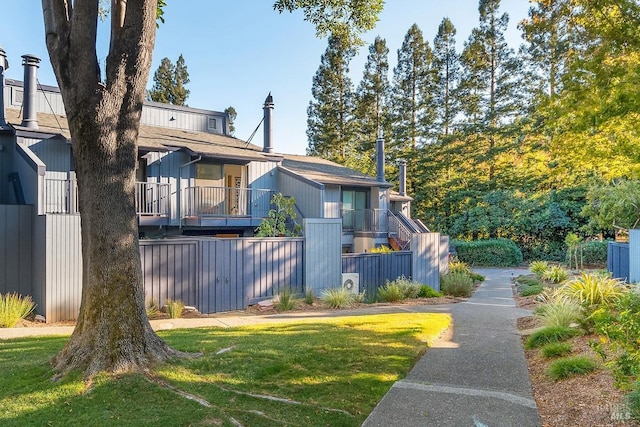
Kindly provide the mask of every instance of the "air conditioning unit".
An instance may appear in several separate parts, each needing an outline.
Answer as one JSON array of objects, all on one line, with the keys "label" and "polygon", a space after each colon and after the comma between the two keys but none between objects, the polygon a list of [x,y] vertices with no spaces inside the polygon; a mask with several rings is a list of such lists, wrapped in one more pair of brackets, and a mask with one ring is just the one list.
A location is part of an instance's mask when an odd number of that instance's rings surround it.
[{"label": "air conditioning unit", "polygon": [[342,273],[342,288],[346,289],[355,294],[359,294],[359,273]]}]

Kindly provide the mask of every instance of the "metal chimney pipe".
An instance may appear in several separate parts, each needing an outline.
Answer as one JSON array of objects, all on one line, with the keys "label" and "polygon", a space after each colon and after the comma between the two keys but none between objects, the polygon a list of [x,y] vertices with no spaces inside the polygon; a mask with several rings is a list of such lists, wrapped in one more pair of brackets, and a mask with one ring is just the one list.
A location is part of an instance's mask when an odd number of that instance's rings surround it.
[{"label": "metal chimney pipe", "polygon": [[27,54],[22,56],[24,69],[24,75],[23,114],[23,120],[20,126],[33,129],[38,129],[37,114],[35,106],[37,83],[37,70],[40,60],[41,59],[33,55]]},{"label": "metal chimney pipe", "polygon": [[382,129],[379,129],[378,133],[378,137],[376,143],[376,152],[377,162],[376,166],[377,176],[377,180],[380,182],[386,182],[385,177],[385,146]]},{"label": "metal chimney pipe", "polygon": [[7,59],[6,53],[0,45],[0,128],[7,126],[6,117],[5,105],[4,98],[5,78],[4,73],[9,67]]},{"label": "metal chimney pipe", "polygon": [[406,196],[406,167],[407,163],[406,160],[400,160],[399,163],[399,195],[402,196]]},{"label": "metal chimney pipe", "polygon": [[272,122],[272,114],[274,107],[273,98],[270,92],[266,99],[263,108],[264,116],[264,139],[263,152],[268,153],[273,153],[272,139],[273,135]]}]

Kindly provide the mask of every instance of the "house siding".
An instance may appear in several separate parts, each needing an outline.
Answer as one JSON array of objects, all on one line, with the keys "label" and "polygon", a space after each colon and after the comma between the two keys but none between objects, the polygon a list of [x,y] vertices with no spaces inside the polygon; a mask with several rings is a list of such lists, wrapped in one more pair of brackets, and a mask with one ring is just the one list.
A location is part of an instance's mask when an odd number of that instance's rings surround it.
[{"label": "house siding", "polygon": [[277,187],[282,194],[294,198],[296,202],[296,206],[303,218],[322,218],[324,214],[324,186],[320,188],[286,173],[280,171],[277,176]]},{"label": "house siding", "polygon": [[32,223],[33,207],[29,205],[0,205],[0,294],[16,292],[23,296],[31,293],[33,255],[32,250]]},{"label": "house siding", "polygon": [[[141,124],[160,127],[179,129],[219,134],[224,134],[224,129],[226,118],[227,117],[215,112],[209,112],[181,111],[176,109],[164,108],[161,106],[145,105],[142,111]],[[208,121],[210,117],[216,119],[216,128],[211,130],[208,126]]]},{"label": "house siding", "polygon": [[325,185],[325,193],[324,216],[326,218],[341,218],[341,187],[337,185]]},{"label": "house siding", "polygon": [[47,172],[67,172],[73,169],[71,147],[64,138],[56,138],[46,139],[18,138],[18,142],[23,142],[46,166]]}]

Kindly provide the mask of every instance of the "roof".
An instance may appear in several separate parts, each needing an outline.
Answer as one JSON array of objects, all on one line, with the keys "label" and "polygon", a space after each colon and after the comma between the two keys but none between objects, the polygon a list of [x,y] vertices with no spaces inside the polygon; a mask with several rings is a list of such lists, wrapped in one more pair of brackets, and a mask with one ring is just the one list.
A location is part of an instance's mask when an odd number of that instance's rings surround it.
[{"label": "roof", "polygon": [[[267,161],[273,158],[262,152],[262,148],[239,139],[224,135],[201,132],[141,125],[138,140],[138,147],[144,151],[160,151],[185,150],[192,154],[201,156],[228,159],[237,159],[249,161]],[[6,109],[7,122],[11,123],[17,130],[43,134],[61,135],[70,141],[71,137],[66,117],[52,114],[38,113],[38,129],[30,129],[19,126],[22,121],[21,110],[15,109]]]},{"label": "roof", "polygon": [[378,181],[376,178],[325,159],[318,157],[285,154],[281,167],[294,173],[310,180],[324,184],[333,184],[347,186],[382,187],[387,188],[392,186],[390,183]]},{"label": "roof", "polygon": [[411,197],[406,195],[402,196],[401,196],[399,192],[391,189],[390,194],[390,201],[395,202],[409,202],[415,200]]}]

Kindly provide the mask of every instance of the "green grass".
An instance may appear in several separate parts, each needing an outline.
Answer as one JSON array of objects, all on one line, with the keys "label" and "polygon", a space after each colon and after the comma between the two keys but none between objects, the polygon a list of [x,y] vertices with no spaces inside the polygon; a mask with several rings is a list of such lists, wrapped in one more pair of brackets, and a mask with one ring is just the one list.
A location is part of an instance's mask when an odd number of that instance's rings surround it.
[{"label": "green grass", "polygon": [[[77,372],[57,382],[51,382],[53,374],[48,361],[65,345],[66,337],[29,338],[0,341],[0,426],[172,426],[181,425],[206,426],[211,425],[232,426],[232,418],[246,426],[319,426],[360,426],[394,382],[404,377],[426,348],[426,343],[434,339],[449,325],[450,316],[442,314],[410,313],[321,319],[226,329],[206,328],[165,331],[160,334],[172,347],[183,351],[204,353],[200,358],[178,360],[158,366],[150,372],[153,382],[141,375],[98,376],[89,390]],[[207,407],[181,396],[161,383],[205,400],[212,405]],[[294,400],[300,405],[265,399],[258,395]]]},{"label": "green grass", "polygon": [[591,358],[584,356],[576,356],[563,359],[560,359],[552,363],[549,367],[547,373],[552,379],[556,381],[568,378],[576,375],[580,375],[592,372],[597,369],[597,363]]},{"label": "green grass", "polygon": [[527,340],[525,346],[527,349],[538,348],[550,343],[565,341],[570,338],[580,334],[580,332],[573,328],[562,326],[548,326],[532,334]]},{"label": "green grass", "polygon": [[541,348],[541,352],[544,358],[555,358],[565,356],[572,352],[572,345],[568,343],[560,342],[555,343],[551,343],[547,344]]}]

